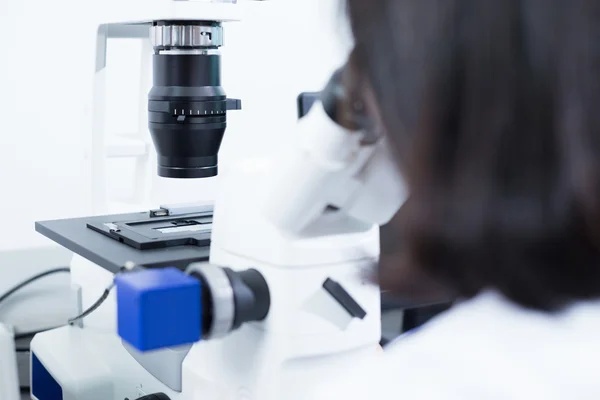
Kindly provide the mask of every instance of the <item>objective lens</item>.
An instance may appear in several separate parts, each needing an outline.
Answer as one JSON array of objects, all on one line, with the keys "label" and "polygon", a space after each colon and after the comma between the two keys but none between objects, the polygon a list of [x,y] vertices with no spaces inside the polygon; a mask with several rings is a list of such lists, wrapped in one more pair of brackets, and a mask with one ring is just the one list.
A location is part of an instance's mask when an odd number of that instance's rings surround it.
[{"label": "objective lens", "polygon": [[173,178],[204,178],[218,175],[218,154],[227,124],[226,114],[228,110],[241,109],[241,101],[228,99],[224,90],[221,86],[220,65],[220,56],[215,48],[221,45],[214,40],[219,36],[218,26],[192,25],[171,26],[162,24],[155,27],[160,29],[155,31],[155,53],[153,57],[153,86],[149,95],[149,129],[158,154],[158,176]]}]

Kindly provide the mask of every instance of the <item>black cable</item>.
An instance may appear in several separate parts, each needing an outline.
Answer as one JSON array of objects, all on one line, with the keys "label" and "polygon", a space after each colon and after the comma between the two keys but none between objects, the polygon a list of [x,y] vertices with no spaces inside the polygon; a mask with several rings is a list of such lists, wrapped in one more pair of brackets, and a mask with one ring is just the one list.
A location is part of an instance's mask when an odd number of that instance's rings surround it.
[{"label": "black cable", "polygon": [[[34,276],[14,287],[0,297],[0,303],[10,296],[24,287],[42,278],[53,274],[65,272],[70,272],[69,268],[64,267],[50,270],[44,272]],[[89,315],[101,306],[108,297],[114,285],[114,279],[110,286],[106,289],[100,298],[90,307],[80,315],[70,319],[68,322],[70,326]],[[133,266],[124,266],[119,269],[115,276],[127,270],[133,268]],[[26,337],[31,334],[22,334],[21,336]],[[34,335],[41,332],[35,332]]]},{"label": "black cable", "polygon": [[91,306],[88,309],[78,316],[70,319],[69,319],[67,324],[72,325],[76,322],[86,317],[100,307],[107,298],[108,297],[113,286],[112,284],[109,288],[105,289],[105,290],[100,298]]},{"label": "black cable", "polygon": [[[108,297],[111,291],[115,285],[115,281],[114,276],[111,284],[105,289],[101,297],[91,306],[81,314],[75,317],[68,320],[68,324],[72,325],[78,321],[86,317],[92,313],[101,306]],[[132,263],[131,265],[127,265],[122,267],[115,273],[115,277],[120,274],[134,267]]]},{"label": "black cable", "polygon": [[46,271],[42,273],[36,275],[19,284],[11,289],[0,297],[0,303],[1,303],[14,293],[20,290],[30,284],[44,277],[55,274],[59,273],[70,272],[69,268],[64,267],[62,268],[58,268]]}]

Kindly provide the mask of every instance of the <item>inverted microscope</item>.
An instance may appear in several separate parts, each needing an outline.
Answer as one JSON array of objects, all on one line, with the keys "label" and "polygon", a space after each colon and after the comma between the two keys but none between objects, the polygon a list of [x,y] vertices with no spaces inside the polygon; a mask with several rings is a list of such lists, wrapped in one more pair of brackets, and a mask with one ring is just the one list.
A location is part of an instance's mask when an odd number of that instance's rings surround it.
[{"label": "inverted microscope", "polygon": [[[74,299],[78,312],[67,326],[36,335],[31,344],[31,395],[36,400],[197,400],[310,400],[312,392],[349,365],[361,365],[379,356],[377,348],[380,337],[380,290],[369,278],[379,257],[379,225],[390,220],[404,201],[404,187],[383,136],[373,134],[364,123],[364,104],[344,89],[344,67],[335,73],[323,92],[302,94],[299,99],[303,111],[289,143],[270,158],[237,160],[224,178],[213,207],[193,204],[167,205],[137,213],[38,222],[37,231],[77,254],[71,265]],[[221,85],[219,48],[223,43],[223,22],[236,19],[219,12],[196,17],[164,11],[170,16],[101,26],[106,32],[149,32],[153,41],[153,86],[148,98],[149,129],[157,152],[158,175],[183,179],[212,177],[218,175],[218,155],[229,112],[242,109],[242,101],[228,98]],[[218,6],[212,3],[197,4],[198,8]],[[228,11],[236,4],[221,4]]]}]

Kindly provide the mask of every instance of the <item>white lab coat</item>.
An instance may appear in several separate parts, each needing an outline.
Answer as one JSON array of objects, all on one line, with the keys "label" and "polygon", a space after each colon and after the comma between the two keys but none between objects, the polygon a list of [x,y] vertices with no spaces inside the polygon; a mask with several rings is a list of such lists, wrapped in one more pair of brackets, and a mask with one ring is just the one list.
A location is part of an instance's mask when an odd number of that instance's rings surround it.
[{"label": "white lab coat", "polygon": [[524,309],[513,304],[498,294],[488,292],[456,306],[413,333],[404,336],[388,347],[383,356],[371,365],[355,366],[339,373],[339,379],[316,389],[315,400],[381,399],[500,400],[600,400],[600,301],[579,303],[560,313],[551,315]]}]

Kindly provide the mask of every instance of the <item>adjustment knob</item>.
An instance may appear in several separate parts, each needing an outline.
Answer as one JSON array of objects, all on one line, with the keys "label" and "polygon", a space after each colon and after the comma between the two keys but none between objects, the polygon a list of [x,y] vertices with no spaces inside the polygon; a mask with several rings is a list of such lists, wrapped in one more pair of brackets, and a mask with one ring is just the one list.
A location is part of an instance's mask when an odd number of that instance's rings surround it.
[{"label": "adjustment knob", "polygon": [[121,338],[136,349],[142,352],[183,345],[223,337],[236,330],[245,323],[264,320],[267,316],[270,308],[270,294],[267,282],[259,271],[252,269],[241,271],[235,271],[205,263],[191,264],[187,274],[175,268],[156,269],[135,271],[117,275],[115,279],[117,290],[118,333]]},{"label": "adjustment knob", "polygon": [[203,289],[203,338],[207,339],[220,338],[239,328],[242,324],[255,321],[261,321],[265,319],[270,309],[270,292],[267,282],[259,271],[252,269],[241,271],[233,271],[232,269],[219,267],[208,263],[196,263],[189,266],[186,272],[199,280]]}]

